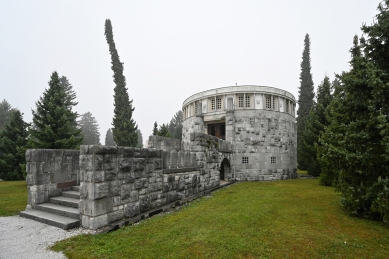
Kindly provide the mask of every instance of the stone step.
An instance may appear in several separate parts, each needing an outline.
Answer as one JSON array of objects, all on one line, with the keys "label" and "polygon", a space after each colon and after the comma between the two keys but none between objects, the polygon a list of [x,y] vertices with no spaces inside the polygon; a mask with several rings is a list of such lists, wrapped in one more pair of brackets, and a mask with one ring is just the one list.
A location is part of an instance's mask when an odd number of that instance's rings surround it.
[{"label": "stone step", "polygon": [[75,191],[71,190],[73,191],[62,191],[62,196],[67,197],[73,198],[76,199],[80,199],[80,193],[79,191]]},{"label": "stone step", "polygon": [[53,197],[49,199],[50,203],[58,204],[61,205],[76,208],[78,208],[79,203],[79,199],[70,198],[70,197],[59,196],[57,197]]},{"label": "stone step", "polygon": [[58,215],[43,211],[33,209],[31,210],[23,211],[19,213],[19,216],[35,220],[43,223],[61,228],[65,230],[81,226],[80,225],[80,220],[78,219],[74,219]]},{"label": "stone step", "polygon": [[73,191],[78,191],[79,193],[80,189],[80,186],[73,186],[71,187]]},{"label": "stone step", "polygon": [[50,203],[42,203],[44,204],[39,204],[34,208],[37,210],[39,210],[51,213],[58,215],[67,217],[75,219],[80,219],[80,214],[77,208],[64,206],[56,204]]}]

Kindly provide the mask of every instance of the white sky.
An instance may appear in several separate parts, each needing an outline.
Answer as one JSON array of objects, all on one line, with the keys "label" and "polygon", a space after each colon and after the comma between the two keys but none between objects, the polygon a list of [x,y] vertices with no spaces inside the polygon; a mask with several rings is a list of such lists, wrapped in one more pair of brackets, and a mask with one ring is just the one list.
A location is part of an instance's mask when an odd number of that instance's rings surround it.
[{"label": "white sky", "polygon": [[289,91],[298,99],[299,76],[305,33],[311,36],[311,64],[315,87],[323,80],[325,73],[333,80],[334,74],[348,69],[353,36],[357,33],[360,37],[362,23],[371,24],[380,0],[296,0],[292,1],[246,0],[233,1],[223,0],[169,1],[165,0],[151,1],[86,1],[56,0],[35,1],[0,0],[0,101],[5,99],[23,112],[25,121],[32,122],[31,109],[35,109],[35,103],[47,87],[52,71],[67,76],[77,94],[77,110],[80,114],[90,111],[100,125],[101,140],[104,145],[105,132],[111,125],[113,113],[113,82],[109,51],[104,34],[104,19],[111,19],[116,46],[124,67],[129,94],[135,108],[134,118],[142,132],[145,142],[151,133],[154,121],[160,124],[169,122],[187,97],[204,90],[234,85],[265,85],[279,88]]}]

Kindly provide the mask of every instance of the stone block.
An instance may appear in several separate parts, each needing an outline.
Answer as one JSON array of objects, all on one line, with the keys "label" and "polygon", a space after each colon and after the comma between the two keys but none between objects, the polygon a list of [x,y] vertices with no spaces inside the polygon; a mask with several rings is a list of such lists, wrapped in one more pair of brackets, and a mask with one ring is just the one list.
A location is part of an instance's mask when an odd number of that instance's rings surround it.
[{"label": "stone block", "polygon": [[93,170],[103,170],[103,155],[94,155],[93,158]]},{"label": "stone block", "polygon": [[134,158],[133,161],[133,168],[134,172],[144,171],[146,162],[146,160],[142,158]]},{"label": "stone block", "polygon": [[137,179],[135,182],[135,188],[138,189],[144,188],[148,188],[148,179],[146,178],[140,178],[142,179]]},{"label": "stone block", "polygon": [[124,211],[123,209],[119,209],[116,211],[108,213],[108,224],[111,223],[116,222],[123,219],[124,215]]},{"label": "stone block", "polygon": [[95,230],[108,225],[108,215],[106,214],[94,217],[92,217],[83,215],[82,218],[82,223],[81,223],[83,227],[88,229]]},{"label": "stone block", "polygon": [[107,181],[112,181],[117,179],[117,173],[118,175],[117,171],[104,171],[104,180]]},{"label": "stone block", "polygon": [[183,176],[181,176],[178,181],[178,191],[183,191],[185,188],[185,180]]},{"label": "stone block", "polygon": [[130,203],[124,206],[124,215],[127,217],[133,217],[139,214],[140,214],[140,206],[139,202],[133,202],[135,203]]},{"label": "stone block", "polygon": [[140,212],[144,212],[150,209],[150,197],[147,195],[145,195],[140,197],[139,198]]},{"label": "stone block", "polygon": [[107,154],[103,156],[105,157],[104,158],[103,165],[104,170],[117,170],[117,161],[116,154],[112,155],[113,154]]},{"label": "stone block", "polygon": [[88,149],[88,154],[117,154],[118,150],[118,147],[114,146],[110,146],[96,145],[90,145]]},{"label": "stone block", "polygon": [[121,198],[122,200],[129,199],[130,197],[131,191],[135,190],[134,189],[134,184],[123,184],[121,187]]},{"label": "stone block", "polygon": [[176,191],[170,191],[172,192],[168,192],[167,197],[167,202],[169,203],[174,202],[176,201],[178,196]]},{"label": "stone block", "polygon": [[80,209],[81,214],[91,216],[97,216],[101,215],[106,214],[113,211],[113,199],[110,197],[106,198],[104,198],[97,200],[89,200],[81,199],[79,207]]},{"label": "stone block", "polygon": [[114,196],[121,195],[121,184],[119,180],[114,180],[116,181],[112,181],[108,182],[108,196],[110,197]]},{"label": "stone block", "polygon": [[94,186],[94,199],[99,199],[103,198],[108,197],[108,182],[105,182],[101,183],[95,183]]},{"label": "stone block", "polygon": [[120,172],[130,172],[132,168],[133,161],[132,158],[119,158],[118,161],[118,168]]}]

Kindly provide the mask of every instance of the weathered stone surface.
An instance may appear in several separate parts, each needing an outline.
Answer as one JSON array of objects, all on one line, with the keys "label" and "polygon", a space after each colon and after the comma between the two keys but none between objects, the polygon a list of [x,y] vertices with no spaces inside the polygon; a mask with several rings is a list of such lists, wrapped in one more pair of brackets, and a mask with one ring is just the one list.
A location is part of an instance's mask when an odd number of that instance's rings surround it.
[{"label": "weathered stone surface", "polygon": [[140,212],[144,212],[148,210],[149,210],[150,206],[150,197],[147,195],[139,197]]},{"label": "weathered stone surface", "polygon": [[129,199],[130,197],[131,191],[135,190],[134,189],[134,184],[125,184],[121,186],[121,198],[122,200]]},{"label": "weathered stone surface", "polygon": [[127,217],[133,217],[139,214],[140,212],[140,203],[138,202],[134,202],[126,205],[124,211],[124,215]]}]

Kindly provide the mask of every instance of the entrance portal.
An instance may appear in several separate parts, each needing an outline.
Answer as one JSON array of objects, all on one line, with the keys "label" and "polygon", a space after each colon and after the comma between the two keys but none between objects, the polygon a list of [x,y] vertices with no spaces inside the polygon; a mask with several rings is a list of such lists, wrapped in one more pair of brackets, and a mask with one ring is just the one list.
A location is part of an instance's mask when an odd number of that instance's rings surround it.
[{"label": "entrance portal", "polygon": [[220,169],[220,181],[228,181],[228,180],[230,177],[230,164],[228,160],[229,159],[224,158],[221,164]]}]

